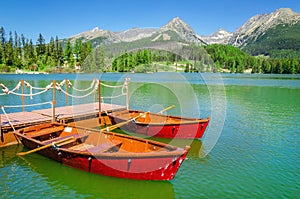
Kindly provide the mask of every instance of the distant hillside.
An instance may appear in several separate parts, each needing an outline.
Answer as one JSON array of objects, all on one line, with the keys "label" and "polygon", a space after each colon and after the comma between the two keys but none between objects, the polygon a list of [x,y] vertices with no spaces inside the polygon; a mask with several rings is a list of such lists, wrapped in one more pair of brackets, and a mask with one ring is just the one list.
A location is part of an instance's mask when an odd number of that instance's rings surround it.
[{"label": "distant hillside", "polygon": [[255,40],[243,48],[242,49],[253,55],[259,55],[261,54],[268,55],[271,57],[287,58],[296,57],[300,58],[300,21],[295,24],[281,24],[274,27],[265,32]]},{"label": "distant hillside", "polygon": [[272,57],[298,57],[296,51],[299,51],[300,35],[299,27],[300,19],[300,14],[293,11],[289,8],[281,8],[269,14],[256,15],[250,19],[233,33],[233,35],[229,41],[229,44],[239,47],[253,55],[258,55],[260,54],[269,55]]},{"label": "distant hillside", "polygon": [[[232,33],[220,29],[208,36],[200,36],[186,23],[178,17],[172,19],[160,28],[134,28],[119,32],[113,32],[109,30],[103,30],[97,27],[91,30],[80,33],[70,38],[72,43],[74,44],[76,39],[80,39],[84,42],[91,41],[94,48],[104,43],[107,49],[119,48],[124,49],[129,47],[127,46],[138,48],[144,45],[155,45],[159,42],[175,42],[183,44],[187,44],[194,43],[198,45],[217,44],[233,45],[252,55],[259,55],[261,54],[276,58],[295,58],[299,57],[300,36],[299,32],[300,14],[295,12],[289,8],[282,8],[268,14],[259,14],[252,17],[248,20],[240,27]],[[63,40],[65,43],[66,39]]]},{"label": "distant hillside", "polygon": [[[71,43],[75,43],[76,39],[80,39],[84,42],[91,41],[94,47],[104,44],[109,48],[113,48],[116,46],[123,46],[124,44],[132,46],[139,47],[144,44],[148,44],[151,42],[160,42],[169,41],[185,43],[187,44],[192,43],[196,43],[199,45],[205,45],[205,43],[200,36],[195,33],[191,27],[178,17],[171,20],[159,29],[151,28],[134,28],[120,32],[114,32],[107,30],[103,30],[97,27],[89,31],[86,31],[70,37]],[[67,42],[67,38],[62,41]],[[112,45],[112,47],[108,46]]]}]

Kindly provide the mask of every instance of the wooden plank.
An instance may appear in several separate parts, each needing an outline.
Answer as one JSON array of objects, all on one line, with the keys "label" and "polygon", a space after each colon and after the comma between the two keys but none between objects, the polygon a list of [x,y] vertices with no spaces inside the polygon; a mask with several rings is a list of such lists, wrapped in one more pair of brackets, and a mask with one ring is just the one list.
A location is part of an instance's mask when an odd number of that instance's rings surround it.
[{"label": "wooden plank", "polygon": [[20,126],[27,126],[43,122],[50,121],[51,121],[51,118],[48,117],[43,115],[31,112],[18,112],[14,113],[11,113],[7,114],[7,118],[4,114],[1,114],[1,124],[2,128],[11,128],[8,120],[10,120],[11,124],[15,126],[16,128]]},{"label": "wooden plank", "polygon": [[[72,117],[77,117],[87,115],[97,114],[99,110],[99,108],[98,103],[91,103],[89,104],[83,104],[70,106],[58,107],[56,109],[56,114],[58,119],[62,119]],[[111,104],[101,103],[101,106],[102,112],[110,112],[125,109],[125,107],[123,106]],[[48,109],[36,110],[32,112],[38,113],[42,115],[52,117],[52,109],[50,108],[51,109]]]},{"label": "wooden plank", "polygon": [[33,132],[29,133],[31,132],[27,133],[28,138],[29,137],[36,137],[49,134],[51,133],[55,133],[61,131],[65,130],[64,129],[64,127],[62,126],[59,126],[55,127],[43,129],[37,132],[38,131]]},{"label": "wooden plank", "polygon": [[[45,109],[37,110],[30,112],[24,111],[26,112],[20,112],[10,113],[5,116],[4,114],[0,114],[0,122],[2,129],[2,133],[5,133],[5,136],[3,136],[4,140],[0,141],[0,147],[8,146],[8,145],[16,143],[16,139],[11,139],[13,134],[9,133],[13,130],[9,122],[13,125],[16,130],[20,128],[26,127],[39,124],[51,122],[52,118],[52,108],[48,108],[50,109]],[[60,121],[68,121],[68,122],[76,120],[91,119],[99,114],[99,103],[95,101],[95,103],[75,105],[72,106],[56,107],[55,114],[56,112],[56,118]],[[114,112],[126,109],[126,106],[117,105],[113,104],[101,103],[101,109],[102,113],[109,112]],[[10,119],[8,121],[7,116]]]}]

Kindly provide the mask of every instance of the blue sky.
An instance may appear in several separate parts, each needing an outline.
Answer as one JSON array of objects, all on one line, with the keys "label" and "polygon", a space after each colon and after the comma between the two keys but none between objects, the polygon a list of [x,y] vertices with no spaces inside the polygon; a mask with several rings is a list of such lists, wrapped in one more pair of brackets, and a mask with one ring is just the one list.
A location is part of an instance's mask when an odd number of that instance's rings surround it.
[{"label": "blue sky", "polygon": [[171,0],[133,1],[111,0],[12,0],[1,1],[0,26],[4,27],[7,35],[12,31],[16,31],[19,35],[22,33],[28,38],[32,38],[35,43],[40,32],[48,42],[51,36],[55,37],[56,35],[60,38],[65,38],[93,28],[97,26],[102,29],[114,31],[115,32],[125,30],[134,27],[160,27],[164,25],[174,17],[179,17],[193,28],[195,32],[201,35],[208,35],[221,28],[232,32],[243,24],[251,17],[257,14],[271,13],[279,8],[288,7],[300,14],[300,0],[222,0],[218,1],[210,0],[205,1],[199,0],[183,0],[181,1]]}]

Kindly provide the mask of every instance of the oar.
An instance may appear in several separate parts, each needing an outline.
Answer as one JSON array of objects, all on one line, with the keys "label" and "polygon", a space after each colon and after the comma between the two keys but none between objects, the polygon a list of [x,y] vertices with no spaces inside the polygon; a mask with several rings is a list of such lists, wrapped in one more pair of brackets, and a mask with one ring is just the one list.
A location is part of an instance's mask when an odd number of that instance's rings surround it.
[{"label": "oar", "polygon": [[64,139],[60,140],[56,142],[53,142],[51,143],[38,148],[36,148],[32,150],[24,152],[17,153],[17,155],[21,156],[25,155],[38,151],[48,148],[59,143],[62,143],[74,138],[73,136],[69,137],[68,137]]},{"label": "oar", "polygon": [[158,113],[162,114],[162,113],[175,107],[175,105],[172,105],[168,107],[158,112]]},{"label": "oar", "polygon": [[[162,114],[162,113],[175,107],[175,105],[172,105],[158,112],[158,114]],[[146,112],[143,114],[141,115],[146,115],[147,113],[151,113],[150,112]],[[133,118],[135,123],[139,123],[140,122],[136,122],[134,118]]]},{"label": "oar", "polygon": [[147,114],[148,113],[150,112],[144,112],[144,113],[137,116],[126,121],[110,126],[104,129],[101,129],[100,132],[106,131],[110,131],[120,127],[130,122],[139,118],[139,117],[143,117],[142,116]]}]

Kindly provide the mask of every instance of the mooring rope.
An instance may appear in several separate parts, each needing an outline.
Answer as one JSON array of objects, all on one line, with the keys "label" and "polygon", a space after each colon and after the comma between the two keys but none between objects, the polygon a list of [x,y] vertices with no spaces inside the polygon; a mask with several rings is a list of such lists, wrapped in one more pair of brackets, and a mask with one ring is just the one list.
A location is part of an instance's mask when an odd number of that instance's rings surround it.
[{"label": "mooring rope", "polygon": [[71,85],[73,90],[80,92],[85,92],[93,88],[94,87],[96,82],[97,82],[99,81],[94,79],[91,83],[89,87],[85,89],[81,89],[74,87],[73,86],[71,82],[69,80],[69,85]]},{"label": "mooring rope", "polygon": [[[64,80],[60,83],[56,83],[55,88],[59,91],[63,92],[66,95],[73,98],[83,98],[87,97],[92,94],[92,93],[98,89],[99,80],[98,79],[94,79],[89,87],[85,89],[80,89],[73,87],[71,82],[68,80]],[[22,84],[22,81],[19,81],[15,88],[11,90],[8,89],[5,85],[1,83],[0,86],[2,89],[3,93],[0,93],[0,96],[4,95],[11,94],[19,96],[30,97],[31,100],[33,96],[41,95],[49,90],[54,88],[53,83],[54,82],[52,82],[44,88],[40,87],[36,87],[32,86],[29,82],[25,81],[24,80],[24,85],[30,89],[30,93],[18,93],[14,91],[19,90]],[[122,88],[121,90],[121,94],[119,95],[107,97],[102,97],[102,99],[115,98],[121,97],[125,95],[126,95],[128,88],[128,81],[127,78],[123,85],[112,85],[106,84],[101,82],[100,85],[110,88]],[[80,92],[85,92],[89,90],[91,90],[90,92],[84,95],[74,95],[69,93],[62,89],[62,88],[64,84],[67,84],[67,86],[72,87],[73,90]],[[33,93],[33,90],[40,90],[40,92]]]},{"label": "mooring rope", "polygon": [[64,94],[73,98],[83,98],[87,97],[92,94],[98,89],[98,87],[96,84],[95,86],[93,90],[92,90],[88,93],[84,95],[80,96],[77,95],[77,96],[71,94],[63,90],[60,86],[60,85],[57,84],[56,87],[57,90],[63,92]]},{"label": "mooring rope", "polygon": [[120,85],[114,85],[116,86],[106,84],[101,82],[101,86],[102,85],[109,88],[120,88],[124,86],[124,84]]},{"label": "mooring rope", "polygon": [[15,88],[10,91],[4,84],[0,84],[0,85],[2,88],[3,93],[0,94],[1,95],[6,95],[10,93],[11,92],[13,92],[20,89],[21,85],[21,81],[19,81]]},{"label": "mooring rope", "polygon": [[122,94],[114,96],[112,96],[100,97],[103,99],[112,99],[121,97],[127,94],[123,94],[122,92]]},{"label": "mooring rope", "polygon": [[2,111],[4,114],[6,118],[13,130],[15,133],[15,129],[8,116],[4,108],[4,106],[1,106]]},{"label": "mooring rope", "polygon": [[26,94],[25,93],[23,94],[10,91],[8,92],[15,95],[20,96],[30,97],[42,94],[48,91],[48,89],[46,89],[44,90],[36,93],[32,93]]},{"label": "mooring rope", "polygon": [[[29,82],[24,81],[24,85],[25,85],[31,89],[38,90],[45,90],[43,89],[47,88],[47,86],[43,88],[41,87],[36,87],[32,86]],[[52,84],[52,83],[51,82],[51,84]],[[48,86],[49,86],[49,85],[48,84]]]},{"label": "mooring rope", "polygon": [[50,100],[49,102],[45,102],[33,104],[21,105],[6,105],[2,107],[11,108],[17,108],[26,107],[37,106],[49,104],[53,105],[53,104]]}]

